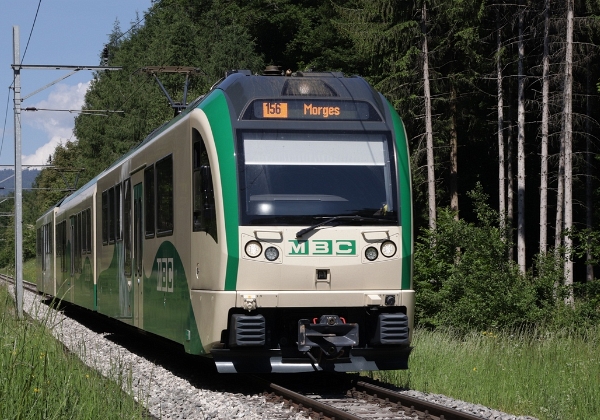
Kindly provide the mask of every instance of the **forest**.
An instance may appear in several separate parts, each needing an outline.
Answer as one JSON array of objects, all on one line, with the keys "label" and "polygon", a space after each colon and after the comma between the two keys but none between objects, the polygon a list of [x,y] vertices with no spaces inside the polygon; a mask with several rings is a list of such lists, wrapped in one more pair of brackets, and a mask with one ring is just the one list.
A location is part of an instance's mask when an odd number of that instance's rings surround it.
[{"label": "forest", "polygon": [[[598,158],[598,97],[600,74],[600,0],[559,0],[500,2],[475,0],[158,0],[133,23],[116,22],[105,44],[97,47],[99,64],[124,67],[120,72],[96,72],[83,108],[124,111],[100,117],[83,113],[75,119],[75,140],[58,147],[48,163],[61,168],[86,168],[78,173],[61,173],[47,168],[36,178],[36,190],[24,193],[24,257],[35,256],[34,220],[69,191],[77,176],[80,187],[174,115],[156,80],[140,69],[146,66],[193,66],[200,70],[191,80],[188,101],[204,93],[230,69],[248,69],[260,74],[267,64],[279,66],[282,71],[337,71],[364,77],[394,105],[406,125],[411,149],[415,227],[414,285],[417,292],[417,323],[427,327],[511,327],[534,324],[586,325],[600,321],[600,282],[596,279],[600,249]],[[0,266],[10,265],[14,258],[13,218],[1,218]],[[184,78],[177,74],[161,74],[161,82],[176,101],[183,97]],[[11,211],[10,202],[3,202],[1,212]]]}]

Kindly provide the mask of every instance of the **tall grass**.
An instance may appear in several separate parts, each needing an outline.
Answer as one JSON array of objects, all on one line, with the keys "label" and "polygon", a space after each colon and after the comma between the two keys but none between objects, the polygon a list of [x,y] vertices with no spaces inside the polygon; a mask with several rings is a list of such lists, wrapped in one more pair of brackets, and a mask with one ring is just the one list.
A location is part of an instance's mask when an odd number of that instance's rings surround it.
[{"label": "tall grass", "polygon": [[600,353],[597,348],[600,343],[600,327],[583,332],[563,332],[523,331],[513,334],[506,333],[484,332],[465,336],[448,332],[416,330],[413,343],[414,349],[410,359],[408,371],[381,372],[374,375],[386,381],[404,387],[425,392],[442,394],[514,414],[535,416],[541,419],[600,419]]},{"label": "tall grass", "polygon": [[139,419],[143,418],[143,409],[121,390],[122,378],[126,378],[127,372],[123,373],[119,381],[111,381],[85,365],[74,355],[65,351],[60,343],[54,339],[43,323],[27,320],[17,321],[12,297],[5,286],[0,285],[0,419]]}]

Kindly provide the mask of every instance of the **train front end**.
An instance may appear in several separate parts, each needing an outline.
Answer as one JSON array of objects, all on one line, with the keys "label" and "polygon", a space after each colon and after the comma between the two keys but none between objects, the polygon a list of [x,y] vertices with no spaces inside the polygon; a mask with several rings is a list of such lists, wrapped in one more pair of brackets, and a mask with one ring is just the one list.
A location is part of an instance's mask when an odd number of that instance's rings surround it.
[{"label": "train front end", "polygon": [[252,372],[357,371],[407,368],[414,315],[414,292],[412,288],[412,212],[409,157],[403,124],[391,105],[359,77],[347,78],[338,73],[299,73],[292,77],[237,74],[228,78],[218,87],[230,114],[235,160],[235,179],[221,176],[228,254],[224,292],[234,296],[236,302],[229,307],[219,341],[209,350],[220,372]]}]

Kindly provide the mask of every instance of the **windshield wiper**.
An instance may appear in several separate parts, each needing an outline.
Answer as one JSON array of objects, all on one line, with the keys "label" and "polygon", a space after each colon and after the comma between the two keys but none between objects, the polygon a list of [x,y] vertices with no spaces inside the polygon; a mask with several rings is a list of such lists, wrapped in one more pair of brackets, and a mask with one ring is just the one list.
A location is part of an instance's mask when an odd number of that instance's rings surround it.
[{"label": "windshield wiper", "polygon": [[390,222],[388,219],[378,218],[366,217],[355,215],[339,215],[341,216],[336,216],[328,218],[320,223],[316,224],[301,230],[296,233],[296,238],[300,238],[305,234],[319,227],[330,223],[339,220],[364,221]]}]

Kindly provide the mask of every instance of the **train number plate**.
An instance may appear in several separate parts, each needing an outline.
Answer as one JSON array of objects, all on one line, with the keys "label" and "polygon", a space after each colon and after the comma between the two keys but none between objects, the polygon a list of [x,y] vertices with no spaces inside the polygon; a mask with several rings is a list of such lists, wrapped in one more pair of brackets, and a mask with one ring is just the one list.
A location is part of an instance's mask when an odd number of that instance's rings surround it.
[{"label": "train number plate", "polygon": [[288,118],[288,104],[281,102],[263,102],[263,118]]}]

